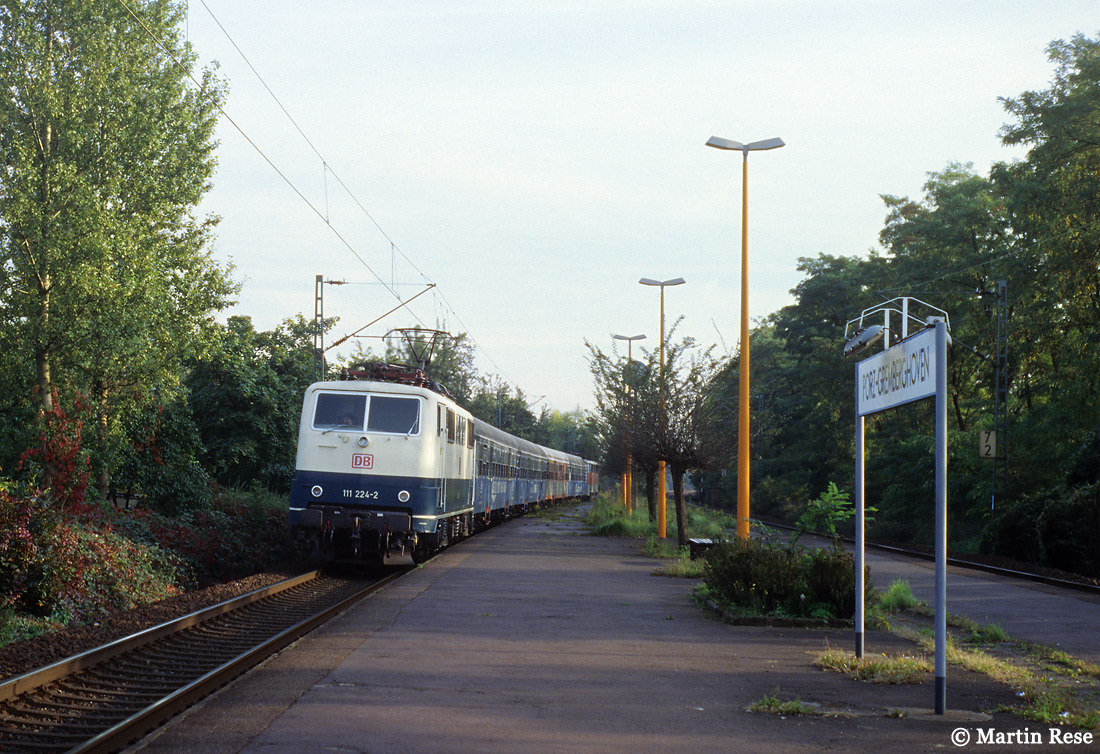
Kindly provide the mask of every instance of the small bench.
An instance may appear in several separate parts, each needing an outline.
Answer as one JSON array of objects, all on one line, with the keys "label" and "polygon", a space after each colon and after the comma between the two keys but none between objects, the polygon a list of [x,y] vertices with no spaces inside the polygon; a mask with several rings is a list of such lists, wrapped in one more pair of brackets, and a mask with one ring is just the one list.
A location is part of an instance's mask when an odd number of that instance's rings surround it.
[{"label": "small bench", "polygon": [[706,538],[689,538],[688,540],[690,559],[696,559],[714,545],[714,540]]}]

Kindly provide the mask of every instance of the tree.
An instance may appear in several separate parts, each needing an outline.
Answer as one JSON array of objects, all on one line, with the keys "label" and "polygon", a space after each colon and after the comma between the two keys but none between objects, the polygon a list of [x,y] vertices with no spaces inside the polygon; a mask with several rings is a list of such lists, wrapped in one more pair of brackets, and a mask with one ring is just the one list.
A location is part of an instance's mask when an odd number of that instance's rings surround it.
[{"label": "tree", "polygon": [[719,431],[723,414],[720,403],[714,399],[713,383],[723,367],[712,355],[712,348],[699,352],[691,338],[666,343],[666,360],[662,369],[658,352],[641,350],[644,361],[622,364],[588,342],[590,367],[595,380],[598,424],[605,449],[603,469],[615,473],[625,468],[628,452],[636,466],[646,473],[652,520],[656,515],[651,483],[659,460],[665,460],[672,476],[679,544],[687,547],[687,517],[683,482],[686,471],[713,468],[726,458],[731,448],[729,433]]},{"label": "tree", "polygon": [[538,441],[537,418],[529,408],[527,399],[521,389],[511,387],[502,379],[495,375],[479,379],[472,395],[465,407],[477,418],[505,431],[527,440]]},{"label": "tree", "polygon": [[592,419],[580,410],[564,412],[558,410],[544,409],[536,421],[536,443],[594,460],[599,456],[599,446],[594,434]]},{"label": "tree", "polygon": [[592,422],[597,437],[602,448],[601,469],[604,473],[616,475],[624,473],[628,466],[628,458],[632,461],[635,471],[641,471],[646,476],[646,488],[651,522],[657,520],[656,499],[654,491],[659,454],[655,441],[654,423],[655,419],[651,409],[656,392],[653,354],[642,351],[644,361],[622,362],[617,353],[607,354],[586,340],[590,354],[589,363],[594,382],[596,407]]},{"label": "tree", "polygon": [[202,457],[203,465],[220,485],[246,486],[254,482],[274,491],[288,491],[294,473],[298,426],[304,393],[315,376],[312,340],[314,323],[299,316],[286,320],[272,332],[255,332],[249,317],[231,317],[208,354],[192,363],[186,378],[191,410],[204,451]]},{"label": "tree", "polygon": [[666,345],[666,358],[663,370],[658,369],[657,396],[649,396],[650,404],[656,398],[653,428],[657,453],[668,465],[672,480],[677,520],[678,543],[681,548],[688,545],[687,516],[683,482],[686,471],[714,468],[729,456],[733,446],[727,443],[730,434],[719,431],[722,415],[719,405],[713,398],[712,386],[723,366],[712,356],[713,347],[698,352],[691,337]]},{"label": "tree", "polygon": [[1054,452],[1060,463],[1041,462],[1023,472],[1029,477],[1042,479],[1048,485],[1063,480],[1073,464],[1073,450],[1085,444],[1100,424],[1100,408],[1094,399],[1100,386],[1100,287],[1100,226],[1096,221],[1100,210],[1100,41],[1079,35],[1068,41],[1054,41],[1047,50],[1056,71],[1048,89],[1001,100],[1015,120],[1000,131],[1005,144],[1029,147],[1025,161],[995,166],[992,176],[1005,197],[1015,235],[1013,333],[1019,347],[1013,359],[1016,391],[1025,414],[1014,437],[1035,440],[1034,448]]},{"label": "tree", "polygon": [[198,86],[188,83],[195,57],[176,29],[181,10],[166,0],[132,2],[136,18],[120,3],[107,0],[3,0],[0,5],[0,143],[0,300],[5,360],[32,365],[40,411],[50,410],[55,387],[64,393],[79,390],[89,397],[96,415],[94,443],[98,489],[105,494],[128,441],[124,427],[155,401],[157,392],[178,390],[182,360],[201,351],[214,311],[226,305],[235,287],[207,250],[216,220],[195,218],[194,211],[207,188],[213,171],[214,127],[224,88],[207,70]]}]

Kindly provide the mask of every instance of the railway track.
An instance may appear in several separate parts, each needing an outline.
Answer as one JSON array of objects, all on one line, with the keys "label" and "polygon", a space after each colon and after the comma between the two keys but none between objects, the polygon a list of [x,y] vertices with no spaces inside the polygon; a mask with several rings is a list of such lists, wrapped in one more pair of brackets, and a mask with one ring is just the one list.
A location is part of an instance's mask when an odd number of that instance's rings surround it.
[{"label": "railway track", "polygon": [[[1049,585],[1096,595],[1100,595],[1100,584],[1072,580],[1030,571],[999,566],[950,555],[947,559],[947,565],[980,571]],[[865,541],[865,547],[881,551],[928,561],[935,561],[935,555],[925,551],[907,548],[895,545]],[[795,531],[799,528],[792,525],[771,521],[763,521],[765,525],[771,528]],[[841,540],[852,547],[855,543],[854,538],[844,536]],[[810,532],[811,535],[827,539],[827,535]]]},{"label": "railway track", "polygon": [[150,731],[327,620],[352,603],[406,572],[403,568],[379,580],[333,577],[315,571],[256,591],[18,677],[0,684],[0,752],[66,754],[116,751]]}]

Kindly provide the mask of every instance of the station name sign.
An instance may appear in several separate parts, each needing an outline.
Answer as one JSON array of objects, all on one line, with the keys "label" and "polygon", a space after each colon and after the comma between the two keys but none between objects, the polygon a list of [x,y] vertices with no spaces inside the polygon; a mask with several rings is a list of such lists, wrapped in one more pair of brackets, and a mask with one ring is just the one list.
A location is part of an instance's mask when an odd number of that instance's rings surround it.
[{"label": "station name sign", "polygon": [[876,355],[856,364],[856,412],[858,416],[863,416],[936,395],[936,329],[929,328]]}]

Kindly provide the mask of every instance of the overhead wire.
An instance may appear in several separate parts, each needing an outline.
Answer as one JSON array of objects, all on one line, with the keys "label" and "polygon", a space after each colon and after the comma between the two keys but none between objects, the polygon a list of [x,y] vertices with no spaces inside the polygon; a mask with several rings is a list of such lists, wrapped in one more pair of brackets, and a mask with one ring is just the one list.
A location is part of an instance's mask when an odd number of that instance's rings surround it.
[{"label": "overhead wire", "polygon": [[[244,130],[225,110],[222,106],[217,105],[218,111],[240,134],[246,141],[307,206],[320,218],[337,238],[382,285],[400,302],[405,303],[397,293],[391,288],[384,281],[351,244],[328,220],[325,215],[319,210]],[[151,40],[171,59],[179,66],[186,68],[183,63],[152,31],[142,18],[127,4],[126,0],[117,0],[122,7],[131,15],[144,30]],[[202,87],[200,83],[188,68],[186,75],[196,86]],[[425,324],[416,313],[406,307],[411,315],[421,324]]]},{"label": "overhead wire", "polygon": [[[326,213],[322,218],[331,228],[331,223],[328,214],[328,201],[327,178],[330,175],[391,246],[391,280],[395,281],[395,267],[392,257],[393,252],[399,254],[422,279],[434,288],[433,298],[438,298],[466,333],[475,346],[496,369],[499,374],[503,375],[503,371],[484,347],[474,338],[456,310],[436,283],[425,273],[418,266],[391,237],[334,169],[280,100],[210,8],[205,0],[200,0],[204,8],[227,39],[316,156],[322,162],[325,178]],[[352,250],[355,254],[379,281],[386,285],[377,274]],[[394,296],[401,300],[392,286],[386,286]],[[243,132],[237,124],[233,122],[234,127]],[[419,322],[424,323],[413,313]],[[295,189],[296,193],[303,195]]]}]

